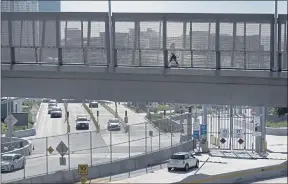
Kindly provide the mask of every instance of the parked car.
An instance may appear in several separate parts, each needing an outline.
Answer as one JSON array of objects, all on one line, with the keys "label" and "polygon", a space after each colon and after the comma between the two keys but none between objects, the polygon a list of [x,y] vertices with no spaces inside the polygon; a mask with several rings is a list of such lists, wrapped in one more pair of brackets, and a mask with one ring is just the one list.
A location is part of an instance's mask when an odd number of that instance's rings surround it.
[{"label": "parked car", "polygon": [[98,108],[98,102],[96,101],[90,101],[89,104],[89,108]]},{"label": "parked car", "polygon": [[59,117],[57,118],[62,118],[62,109],[59,107],[53,107],[50,112],[50,118],[54,118]]},{"label": "parked car", "polygon": [[199,160],[190,153],[188,152],[177,152],[179,153],[174,153],[169,160],[167,167],[169,172],[172,168],[177,169],[184,169],[185,171],[190,170],[188,169],[194,167],[198,168],[199,166]]},{"label": "parked car", "polygon": [[79,115],[81,116],[77,116],[76,119],[76,130],[89,130],[90,119],[88,119],[88,117],[84,115]]},{"label": "parked car", "polygon": [[50,114],[53,107],[57,107],[57,104],[55,103],[49,103],[48,106],[48,114]]},{"label": "parked car", "polygon": [[120,131],[121,129],[121,123],[119,119],[117,118],[111,118],[107,123],[107,127],[108,131],[115,130],[116,130]]},{"label": "parked car", "polygon": [[1,172],[11,172],[15,170],[16,169],[22,169],[24,168],[26,163],[25,158],[23,155],[19,154],[3,154],[1,160]]}]

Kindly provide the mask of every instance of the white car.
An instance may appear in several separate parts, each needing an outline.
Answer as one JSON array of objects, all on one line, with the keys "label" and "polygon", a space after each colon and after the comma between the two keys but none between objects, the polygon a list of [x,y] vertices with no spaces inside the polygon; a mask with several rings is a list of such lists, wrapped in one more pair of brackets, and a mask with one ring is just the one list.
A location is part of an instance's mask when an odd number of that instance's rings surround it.
[{"label": "white car", "polygon": [[3,171],[10,172],[15,170],[16,169],[22,169],[24,168],[26,163],[25,158],[23,155],[19,154],[4,154],[3,156],[2,154],[1,165],[1,172]]},{"label": "white car", "polygon": [[62,118],[62,109],[59,107],[53,107],[50,112],[50,118],[54,118],[59,117],[57,118]]},{"label": "white car", "polygon": [[57,100],[51,99],[53,100],[49,100],[48,104],[49,102],[49,104],[52,103],[56,103],[57,105]]},{"label": "white car", "polygon": [[81,130],[79,129],[84,130],[89,130],[89,127],[90,119],[84,115],[80,115],[76,117],[76,130]]},{"label": "white car", "polygon": [[194,167],[198,168],[199,166],[199,160],[192,155],[191,153],[187,152],[180,152],[173,154],[169,160],[167,167],[169,172],[172,168],[177,169],[184,169],[185,171],[190,170],[188,169]]},{"label": "white car", "polygon": [[57,104],[55,103],[49,103],[48,106],[48,114],[50,114],[53,107],[57,107]]},{"label": "white car", "polygon": [[108,131],[115,130],[116,130],[120,131],[121,129],[121,123],[119,119],[117,118],[111,118],[107,123],[107,127]]}]

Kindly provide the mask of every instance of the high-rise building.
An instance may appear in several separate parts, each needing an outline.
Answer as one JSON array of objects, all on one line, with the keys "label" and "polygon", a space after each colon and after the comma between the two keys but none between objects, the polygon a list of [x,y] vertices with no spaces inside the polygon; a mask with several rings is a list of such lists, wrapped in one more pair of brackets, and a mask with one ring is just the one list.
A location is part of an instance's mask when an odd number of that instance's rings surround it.
[{"label": "high-rise building", "polygon": [[39,4],[39,12],[61,12],[61,4],[60,0],[58,1],[52,0],[49,0],[45,1],[39,1],[38,6]]}]

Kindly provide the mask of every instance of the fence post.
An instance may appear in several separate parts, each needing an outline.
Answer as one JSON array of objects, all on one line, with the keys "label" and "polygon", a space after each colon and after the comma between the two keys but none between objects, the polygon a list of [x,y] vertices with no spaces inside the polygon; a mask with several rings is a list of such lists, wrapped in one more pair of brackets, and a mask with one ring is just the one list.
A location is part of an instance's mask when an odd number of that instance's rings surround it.
[{"label": "fence post", "polygon": [[92,147],[92,133],[90,130],[90,160],[91,164],[90,162],[91,168],[93,163],[91,162],[93,162],[92,155],[93,154]]},{"label": "fence post", "polygon": [[70,152],[71,154],[70,149],[71,149],[70,144],[70,135],[68,132],[68,167],[69,171],[71,168],[70,161],[71,161]]},{"label": "fence post", "polygon": [[145,154],[147,154],[147,120],[145,123]]},{"label": "fence post", "polygon": [[112,132],[110,130],[110,161],[112,164]]},{"label": "fence post", "polygon": [[171,146],[172,149],[172,143],[173,145],[172,140],[172,134],[173,136],[172,131],[172,123],[171,114],[170,116],[170,134],[171,132],[170,136]]},{"label": "fence post", "polygon": [[46,137],[46,148],[45,146],[46,150],[46,173],[48,176],[48,137]]},{"label": "fence post", "polygon": [[[161,139],[160,135],[161,134],[160,127],[160,126],[158,126],[159,134],[159,152],[161,149]],[[160,123],[158,124],[160,125]]]},{"label": "fence post", "polygon": [[[129,160],[131,156],[131,149],[130,136],[130,125],[128,125],[128,136],[129,150]],[[130,175],[130,172],[129,173]]]}]

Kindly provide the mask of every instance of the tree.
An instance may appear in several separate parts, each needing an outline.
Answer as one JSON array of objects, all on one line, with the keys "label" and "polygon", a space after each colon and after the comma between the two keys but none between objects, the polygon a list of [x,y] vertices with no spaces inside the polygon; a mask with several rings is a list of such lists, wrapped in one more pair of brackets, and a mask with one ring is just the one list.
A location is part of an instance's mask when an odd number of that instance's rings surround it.
[{"label": "tree", "polygon": [[288,108],[275,108],[274,111],[273,115],[274,114],[278,116],[283,116],[287,114],[288,114]]}]

